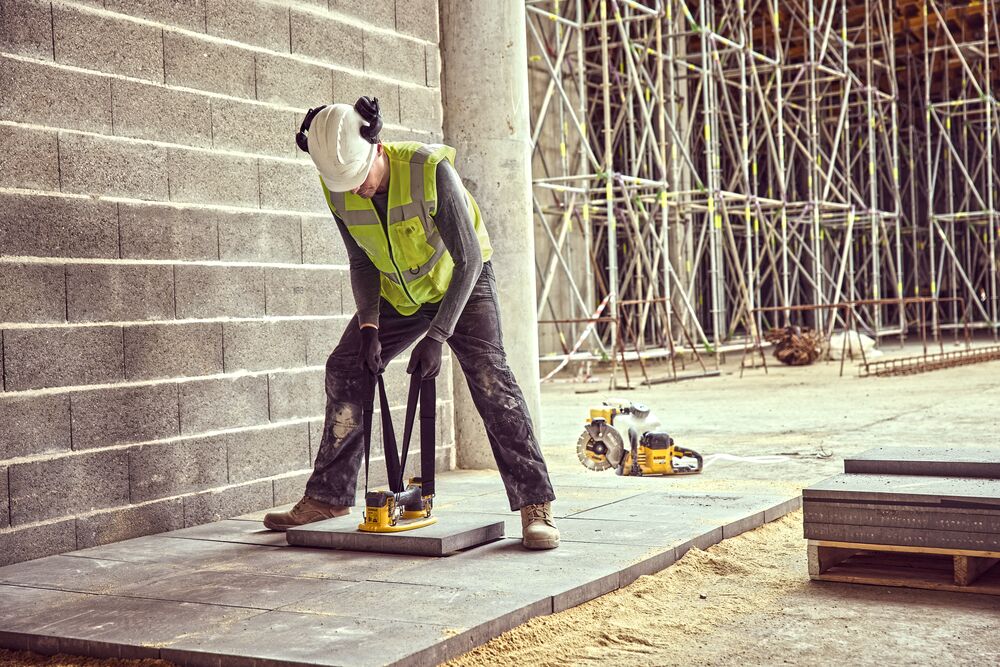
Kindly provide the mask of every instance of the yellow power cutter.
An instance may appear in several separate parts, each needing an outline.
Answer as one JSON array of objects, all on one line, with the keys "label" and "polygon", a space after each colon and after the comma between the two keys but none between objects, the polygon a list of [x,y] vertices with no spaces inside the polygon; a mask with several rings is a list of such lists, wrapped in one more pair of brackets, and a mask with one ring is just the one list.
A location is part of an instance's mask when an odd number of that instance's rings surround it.
[{"label": "yellow power cutter", "polygon": [[[676,445],[670,434],[657,430],[661,424],[646,405],[628,402],[606,402],[603,407],[590,409],[590,416],[578,441],[577,449],[578,457],[582,464],[590,470],[599,471],[614,469],[618,475],[629,476],[690,474],[700,473],[703,468],[703,458],[697,451]],[[629,439],[629,448],[625,447],[622,429]]]},{"label": "yellow power cutter", "polygon": [[[436,523],[437,518],[432,515],[434,493],[436,392],[434,379],[422,380],[419,373],[413,373],[411,379],[405,419],[403,450],[399,455],[382,374],[370,376],[363,407],[366,506],[364,520],[358,527],[359,532],[392,533],[416,529]],[[383,442],[389,486],[388,490],[368,491],[369,468],[375,387],[379,392]],[[404,489],[403,484],[408,450],[418,405],[419,409],[421,461],[421,476],[411,478]]]}]

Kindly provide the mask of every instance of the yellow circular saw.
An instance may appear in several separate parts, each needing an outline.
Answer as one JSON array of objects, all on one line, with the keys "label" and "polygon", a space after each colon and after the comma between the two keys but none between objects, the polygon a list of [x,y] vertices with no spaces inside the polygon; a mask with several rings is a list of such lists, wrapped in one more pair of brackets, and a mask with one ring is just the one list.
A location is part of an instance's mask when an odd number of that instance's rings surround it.
[{"label": "yellow circular saw", "polygon": [[586,426],[577,443],[577,452],[580,462],[586,467],[595,471],[602,471],[618,467],[624,454],[624,445],[622,437],[618,430],[601,417],[591,419]]}]

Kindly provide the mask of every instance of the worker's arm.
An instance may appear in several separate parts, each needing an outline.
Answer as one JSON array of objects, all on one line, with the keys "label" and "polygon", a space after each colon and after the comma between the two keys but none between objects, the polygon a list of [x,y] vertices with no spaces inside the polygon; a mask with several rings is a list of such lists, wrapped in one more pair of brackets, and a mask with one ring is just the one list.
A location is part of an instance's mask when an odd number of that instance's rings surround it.
[{"label": "worker's arm", "polygon": [[457,321],[465,307],[483,267],[482,254],[468,202],[465,189],[457,172],[447,160],[442,160],[437,166],[437,208],[434,219],[443,242],[454,262],[454,270],[450,284],[431,323],[427,336],[442,343],[452,335]]},{"label": "worker's arm", "polygon": [[366,326],[378,327],[379,319],[380,279],[380,273],[366,253],[357,243],[339,217],[335,217],[336,223],[346,246],[349,260],[351,285],[357,309],[359,324],[362,328]]}]

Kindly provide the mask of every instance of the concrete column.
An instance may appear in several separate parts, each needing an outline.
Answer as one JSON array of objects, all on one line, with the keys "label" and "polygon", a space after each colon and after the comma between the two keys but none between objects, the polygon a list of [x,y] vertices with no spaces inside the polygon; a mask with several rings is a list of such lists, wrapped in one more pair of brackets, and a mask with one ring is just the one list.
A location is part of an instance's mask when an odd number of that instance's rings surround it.
[{"label": "concrete column", "polygon": [[[494,247],[493,262],[499,288],[504,341],[510,365],[522,389],[537,430],[540,413],[533,227],[531,199],[531,171],[525,12],[523,0],[470,1],[466,0],[440,0],[442,77],[445,142],[457,148],[457,167],[466,185],[479,204]],[[496,468],[481,421],[468,392],[463,373],[454,363],[456,450],[459,468]]]}]

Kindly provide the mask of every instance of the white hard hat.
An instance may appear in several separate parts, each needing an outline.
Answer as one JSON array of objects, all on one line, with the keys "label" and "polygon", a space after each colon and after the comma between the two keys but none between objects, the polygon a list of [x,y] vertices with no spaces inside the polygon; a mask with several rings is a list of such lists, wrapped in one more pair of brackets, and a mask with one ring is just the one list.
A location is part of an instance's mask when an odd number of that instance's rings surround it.
[{"label": "white hard hat", "polygon": [[308,152],[328,188],[336,192],[348,192],[360,186],[366,178],[377,154],[377,147],[359,134],[362,127],[369,125],[355,108],[346,104],[333,104],[322,108],[314,117],[308,131]]}]

